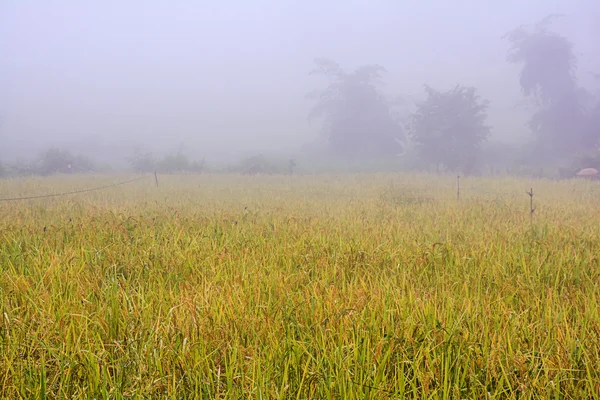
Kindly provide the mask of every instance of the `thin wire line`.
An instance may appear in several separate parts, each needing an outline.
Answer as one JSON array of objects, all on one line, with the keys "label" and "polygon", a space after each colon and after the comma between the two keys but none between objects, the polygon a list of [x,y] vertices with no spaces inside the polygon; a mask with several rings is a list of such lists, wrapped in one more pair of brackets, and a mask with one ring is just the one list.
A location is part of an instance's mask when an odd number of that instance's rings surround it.
[{"label": "thin wire line", "polygon": [[0,202],[5,202],[38,199],[56,197],[88,192],[95,191],[108,188],[126,184],[131,183],[145,178],[148,176],[142,176],[137,178],[125,181],[115,183],[98,187],[91,188],[67,192],[42,195],[10,198],[0,198]]}]

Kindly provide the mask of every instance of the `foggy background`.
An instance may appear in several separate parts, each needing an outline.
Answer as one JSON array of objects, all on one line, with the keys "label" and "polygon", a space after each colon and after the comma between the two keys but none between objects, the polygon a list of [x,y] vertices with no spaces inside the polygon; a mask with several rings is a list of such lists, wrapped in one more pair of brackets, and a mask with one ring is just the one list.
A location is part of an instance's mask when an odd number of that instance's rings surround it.
[{"label": "foggy background", "polygon": [[348,70],[364,64],[379,64],[385,67],[385,93],[403,97],[408,104],[423,97],[423,83],[444,90],[456,84],[473,85],[490,102],[489,123],[493,128],[491,140],[524,141],[531,135],[525,123],[530,111],[524,108],[518,80],[518,67],[505,61],[509,44],[500,36],[522,24],[533,24],[552,12],[566,14],[552,28],[572,40],[579,60],[578,76],[582,86],[592,82],[591,70],[600,71],[600,6],[591,0],[569,1],[548,0],[487,2],[468,0],[454,2],[430,1],[244,1],[205,2],[195,1],[33,1],[1,0],[0,11],[0,159],[32,156],[50,146],[61,146],[99,158],[123,158],[137,149],[158,152],[176,151],[182,145],[185,153],[211,161],[256,152],[293,152],[316,137],[321,127],[306,120],[311,104],[304,95],[325,84],[319,77],[309,76],[315,56],[331,58]]}]

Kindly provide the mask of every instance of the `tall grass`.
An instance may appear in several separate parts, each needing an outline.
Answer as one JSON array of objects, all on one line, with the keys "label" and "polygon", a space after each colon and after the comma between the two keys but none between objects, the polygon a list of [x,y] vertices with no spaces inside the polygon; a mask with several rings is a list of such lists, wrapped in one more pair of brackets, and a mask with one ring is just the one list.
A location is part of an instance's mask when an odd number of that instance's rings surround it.
[{"label": "tall grass", "polygon": [[[356,174],[339,176],[164,176],[157,189],[152,178],[126,186],[73,196],[0,204],[0,395],[4,398],[236,398],[275,399],[499,398],[600,398],[600,229],[599,188],[590,182],[525,181],[507,178],[461,179],[461,200],[456,199],[455,178],[424,175]],[[65,191],[109,183],[114,178],[99,176],[92,179],[64,177],[0,182],[0,197]],[[524,191],[534,187],[535,216],[532,224],[529,218],[529,198]]]}]

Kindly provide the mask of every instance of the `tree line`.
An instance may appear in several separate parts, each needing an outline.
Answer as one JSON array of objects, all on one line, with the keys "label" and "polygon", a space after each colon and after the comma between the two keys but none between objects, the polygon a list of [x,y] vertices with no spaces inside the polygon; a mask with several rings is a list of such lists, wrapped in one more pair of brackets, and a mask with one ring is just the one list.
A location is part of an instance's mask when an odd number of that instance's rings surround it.
[{"label": "tree line", "polygon": [[[329,83],[323,90],[308,94],[315,102],[309,117],[320,118],[329,153],[348,158],[382,157],[403,154],[409,140],[413,143],[417,153],[423,162],[448,171],[470,173],[476,169],[482,146],[488,140],[491,128],[487,124],[489,101],[480,97],[476,88],[458,85],[447,90],[440,90],[424,85],[425,99],[416,104],[416,109],[405,126],[393,116],[391,101],[382,94],[380,84],[384,68],[379,65],[366,65],[349,72],[343,70],[335,61],[321,58],[315,60],[315,68],[311,73],[326,77]],[[571,41],[549,29],[556,16],[550,15],[530,29],[520,27],[509,32],[503,37],[509,44],[507,62],[520,66],[519,82],[523,95],[535,105],[535,111],[527,122],[534,136],[529,156],[533,159],[562,160],[578,155],[590,158],[590,149],[597,150],[600,144],[600,99],[588,90],[580,86],[575,76],[576,58]],[[594,161],[598,164],[600,160],[596,155]]]},{"label": "tree line", "polygon": [[[364,65],[347,72],[335,61],[324,58],[316,58],[311,74],[324,77],[328,83],[323,89],[307,94],[314,103],[308,118],[320,122],[328,156],[357,161],[376,158],[395,158],[406,154],[408,148],[419,158],[421,166],[466,174],[475,173],[481,166],[482,158],[499,159],[500,152],[484,154],[483,147],[490,137],[491,127],[487,124],[489,101],[478,94],[476,88],[458,84],[444,91],[424,84],[424,99],[415,103],[416,109],[404,122],[394,114],[394,103],[382,93],[382,85],[385,68],[379,65]],[[577,60],[571,41],[550,29],[551,23],[558,16],[550,15],[529,29],[520,27],[507,33],[504,38],[509,46],[506,62],[520,66],[518,82],[524,96],[536,107],[528,122],[533,138],[524,157],[530,160],[548,160],[555,163],[573,159],[578,167],[594,167],[600,170],[600,96],[580,85],[575,75]],[[0,166],[0,175],[45,175],[60,173],[95,171],[99,168],[88,159],[60,149],[50,149],[29,163],[22,162],[8,166]],[[136,154],[128,160],[131,169],[137,172],[196,173],[207,170],[204,161],[192,161],[178,151],[160,159],[151,154]],[[275,166],[260,155],[242,161],[239,165],[228,167],[232,171],[292,171],[296,165],[294,159],[282,166]],[[571,176],[574,171],[567,171],[566,176]]]}]

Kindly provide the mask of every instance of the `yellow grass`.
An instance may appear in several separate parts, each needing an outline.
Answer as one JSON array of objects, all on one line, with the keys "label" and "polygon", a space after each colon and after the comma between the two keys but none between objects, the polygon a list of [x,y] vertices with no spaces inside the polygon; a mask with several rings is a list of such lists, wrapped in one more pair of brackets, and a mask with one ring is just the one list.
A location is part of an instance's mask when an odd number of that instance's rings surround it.
[{"label": "yellow grass", "polygon": [[[0,394],[2,398],[292,398],[297,399],[478,398],[599,398],[600,394],[600,185],[586,181],[550,182],[503,178],[461,178],[461,201],[456,200],[456,178],[430,175],[387,174],[243,177],[230,175],[162,176],[157,188],[152,177],[127,185],[83,194],[39,200],[0,203]],[[0,181],[0,197],[43,194],[104,185],[129,177],[95,176]],[[527,190],[534,187],[534,219],[531,225]]]}]

